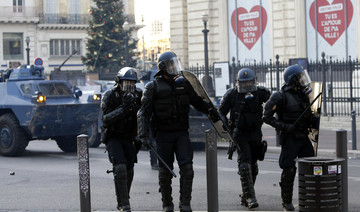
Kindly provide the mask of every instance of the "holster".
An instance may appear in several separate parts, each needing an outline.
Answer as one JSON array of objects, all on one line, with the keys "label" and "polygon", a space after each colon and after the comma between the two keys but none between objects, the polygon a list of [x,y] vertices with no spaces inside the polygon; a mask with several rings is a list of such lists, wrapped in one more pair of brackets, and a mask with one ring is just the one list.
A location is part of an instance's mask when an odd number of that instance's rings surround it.
[{"label": "holster", "polygon": [[231,160],[232,160],[232,158],[233,154],[236,149],[236,145],[232,142],[229,143],[228,153],[227,153],[228,155],[228,159]]}]

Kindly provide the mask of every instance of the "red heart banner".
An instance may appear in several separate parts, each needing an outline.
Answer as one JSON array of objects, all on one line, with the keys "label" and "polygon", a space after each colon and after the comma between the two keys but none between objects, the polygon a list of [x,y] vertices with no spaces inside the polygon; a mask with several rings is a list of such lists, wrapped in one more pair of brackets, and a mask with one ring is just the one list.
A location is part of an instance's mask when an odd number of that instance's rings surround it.
[{"label": "red heart banner", "polygon": [[[331,1],[327,0],[317,0],[317,30],[320,35],[332,46],[340,37],[344,33],[345,29],[345,11],[344,0],[335,0]],[[353,6],[350,0],[346,0],[347,8],[347,28],[350,24],[353,16]],[[309,12],[310,16],[310,20],[315,30],[316,30],[315,15],[315,0],[311,6]]]},{"label": "red heart banner", "polygon": [[[248,12],[245,8],[241,7],[233,11],[231,19],[232,28],[234,32],[245,46],[246,46],[250,51],[264,31],[266,27],[267,23],[267,15],[266,10],[258,5],[256,5]],[[260,30],[260,23],[261,25],[260,17],[262,17],[262,27]],[[262,12],[260,16],[260,7]],[[236,23],[237,25],[237,34],[236,31]]]}]

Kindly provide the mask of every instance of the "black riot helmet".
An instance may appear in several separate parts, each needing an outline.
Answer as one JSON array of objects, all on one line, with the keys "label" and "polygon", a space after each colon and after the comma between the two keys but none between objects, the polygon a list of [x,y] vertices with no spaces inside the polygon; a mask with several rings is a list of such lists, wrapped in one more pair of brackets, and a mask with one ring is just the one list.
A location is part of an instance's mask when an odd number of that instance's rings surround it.
[{"label": "black riot helmet", "polygon": [[247,68],[243,68],[238,72],[236,82],[236,86],[238,93],[247,93],[252,92],[257,90],[256,79],[256,77],[254,73],[251,69]]},{"label": "black riot helmet", "polygon": [[305,69],[301,66],[297,64],[293,65],[292,65],[286,68],[284,72],[284,80],[286,85],[298,87],[302,89],[307,94],[311,92],[311,88],[309,86],[310,82],[311,84],[311,79],[306,69]]},{"label": "black riot helmet", "polygon": [[115,80],[116,84],[121,87],[120,88],[120,89],[125,92],[135,92],[136,86],[136,82],[138,81],[137,74],[135,69],[130,67],[125,67],[121,69],[120,69],[117,74]]},{"label": "black riot helmet", "polygon": [[158,64],[159,72],[154,76],[157,76],[161,74],[159,73],[163,73],[170,76],[171,77],[175,77],[175,76],[180,74],[180,70],[181,72],[183,69],[182,63],[174,52],[169,51],[161,54],[158,60]]}]

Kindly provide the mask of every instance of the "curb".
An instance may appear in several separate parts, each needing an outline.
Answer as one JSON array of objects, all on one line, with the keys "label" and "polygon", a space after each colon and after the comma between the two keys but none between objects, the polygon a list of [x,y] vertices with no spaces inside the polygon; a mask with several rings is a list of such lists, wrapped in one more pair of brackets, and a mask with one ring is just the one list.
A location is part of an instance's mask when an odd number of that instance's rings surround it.
[{"label": "curb", "polygon": [[[318,149],[318,156],[336,157],[336,152],[335,150],[325,149]],[[360,150],[348,150],[347,153],[348,158],[351,159],[360,159]],[[269,147],[268,145],[267,152],[267,153],[280,154],[281,150],[281,147]],[[217,148],[220,150],[227,150],[229,145],[228,146],[228,142],[221,142],[220,146],[218,142],[218,144]],[[222,144],[223,143],[225,144]]]}]

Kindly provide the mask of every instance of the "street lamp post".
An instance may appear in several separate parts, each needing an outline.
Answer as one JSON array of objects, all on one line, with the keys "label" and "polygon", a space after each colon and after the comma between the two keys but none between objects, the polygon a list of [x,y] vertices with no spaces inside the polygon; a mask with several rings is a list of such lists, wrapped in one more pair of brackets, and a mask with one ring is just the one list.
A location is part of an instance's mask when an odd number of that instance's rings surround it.
[{"label": "street lamp post", "polygon": [[129,28],[129,24],[126,20],[123,25],[123,27],[125,31],[125,38],[124,36],[125,44],[125,66],[129,66],[129,61],[128,48],[129,36],[127,35],[127,31],[128,31],[130,27]]},{"label": "street lamp post", "polygon": [[26,36],[25,41],[27,46],[26,50],[27,54],[27,65],[31,64],[30,63],[29,55],[30,47],[29,49],[30,37],[28,36]]},{"label": "street lamp post", "polygon": [[212,83],[212,78],[209,74],[208,55],[208,41],[207,37],[209,30],[207,29],[208,15],[209,14],[203,13],[202,16],[202,20],[204,24],[204,28],[202,31],[204,34],[204,41],[205,65],[205,74],[202,80],[202,83],[209,96],[214,96],[214,91]]}]

